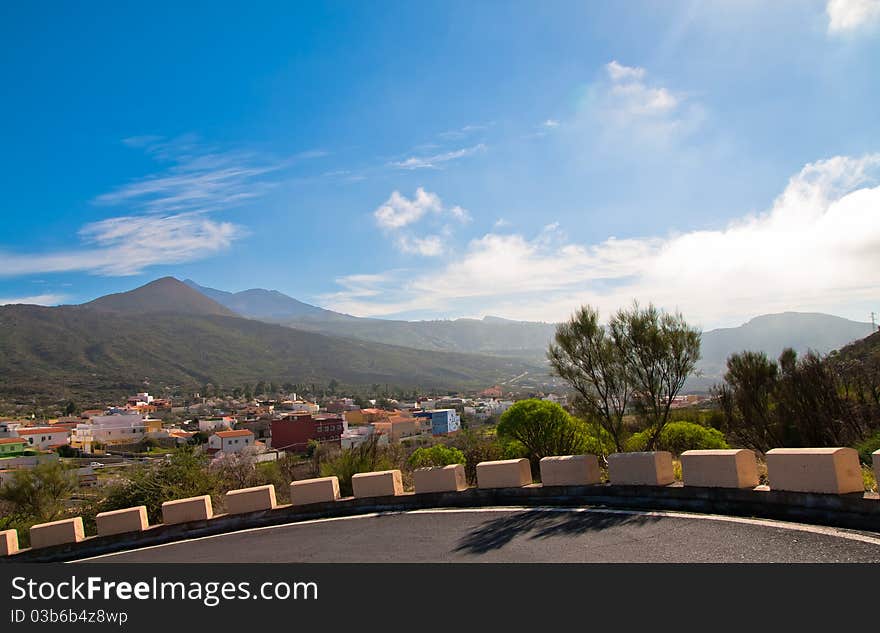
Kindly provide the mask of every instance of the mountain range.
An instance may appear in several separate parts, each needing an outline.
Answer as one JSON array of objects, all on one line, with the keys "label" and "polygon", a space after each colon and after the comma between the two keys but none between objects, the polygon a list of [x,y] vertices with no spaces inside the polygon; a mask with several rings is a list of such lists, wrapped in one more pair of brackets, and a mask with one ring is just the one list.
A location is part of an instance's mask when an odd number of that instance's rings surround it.
[{"label": "mountain range", "polygon": [[[467,351],[520,358],[533,363],[543,363],[548,345],[555,333],[556,323],[514,321],[491,316],[478,319],[408,321],[353,317],[303,303],[276,291],[253,289],[233,294],[203,287],[187,279],[186,284],[243,316],[275,322],[299,329],[436,351]],[[821,313],[785,312],[758,316],[737,327],[703,331],[701,343],[702,358],[698,366],[701,376],[693,376],[688,385],[689,389],[705,389],[719,380],[724,371],[726,360],[731,353],[743,350],[762,351],[774,359],[788,346],[801,353],[811,350],[824,354],[872,333],[872,325]]]},{"label": "mountain range", "polygon": [[[544,354],[557,326],[551,323],[513,321],[501,318],[407,321],[356,317],[310,305],[273,290],[254,289],[233,293],[165,277],[128,292],[108,295],[82,305],[49,307],[22,305],[0,306],[0,398],[112,398],[151,384],[195,389],[205,384],[236,385],[257,381],[327,384],[331,379],[350,386],[385,384],[409,388],[448,390],[480,388],[499,383],[539,386],[550,381]],[[690,379],[686,389],[701,391],[719,381],[728,354],[746,349],[762,351],[775,358],[785,347],[825,353],[871,334],[871,325],[824,314],[787,312],[756,317],[740,326],[703,332],[701,374]]]},{"label": "mountain range", "polygon": [[145,384],[197,388],[206,383],[233,386],[261,380],[325,385],[334,379],[346,385],[392,384],[399,387],[456,389],[484,387],[541,367],[527,361],[481,355],[438,351],[430,353],[421,350],[316,333],[239,316],[222,305],[169,276],[128,292],[106,296],[83,305],[50,307],[19,305],[0,306],[0,396],[17,399],[41,396],[57,399],[76,397],[92,399],[113,398],[141,388]]}]

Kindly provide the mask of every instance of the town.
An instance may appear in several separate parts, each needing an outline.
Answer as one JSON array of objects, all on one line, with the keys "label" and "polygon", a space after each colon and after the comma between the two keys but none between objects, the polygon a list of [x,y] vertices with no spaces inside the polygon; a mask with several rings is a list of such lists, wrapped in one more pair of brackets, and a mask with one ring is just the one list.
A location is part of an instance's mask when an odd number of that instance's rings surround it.
[{"label": "town", "polygon": [[[42,420],[0,418],[0,484],[12,479],[16,470],[32,468],[44,462],[59,461],[77,465],[80,486],[94,486],[99,482],[94,469],[133,460],[161,459],[174,448],[199,445],[213,460],[229,454],[247,453],[258,462],[274,461],[284,454],[309,455],[316,446],[352,449],[372,438],[379,445],[398,444],[427,445],[470,426],[477,427],[493,423],[522,396],[506,395],[499,385],[469,396],[423,397],[406,400],[387,398],[368,399],[332,396],[304,399],[294,393],[278,398],[195,397],[195,402],[180,406],[170,398],[158,398],[146,392],[137,393],[120,404]],[[565,405],[565,394],[537,394],[541,399]],[[679,396],[682,404],[695,402],[698,396]]]}]

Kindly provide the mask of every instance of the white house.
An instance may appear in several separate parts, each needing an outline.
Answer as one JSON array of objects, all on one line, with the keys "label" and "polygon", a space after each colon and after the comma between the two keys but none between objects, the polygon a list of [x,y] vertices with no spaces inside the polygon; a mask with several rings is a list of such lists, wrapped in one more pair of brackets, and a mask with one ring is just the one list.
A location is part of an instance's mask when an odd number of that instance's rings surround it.
[{"label": "white house", "polygon": [[235,453],[247,448],[253,448],[255,443],[255,438],[253,433],[249,430],[234,430],[230,431],[221,431],[211,435],[208,439],[208,447],[210,451],[229,453]]},{"label": "white house", "polygon": [[14,431],[17,437],[21,438],[27,442],[27,447],[36,450],[51,450],[70,443],[70,431],[66,428],[40,427],[19,427]]},{"label": "white house", "polygon": [[89,422],[77,425],[71,438],[71,443],[74,447],[81,448],[87,452],[92,452],[94,443],[98,443],[108,446],[118,444],[132,444],[140,442],[144,438],[146,431],[146,421],[141,415],[135,412],[128,412],[120,414],[95,416],[90,417]]}]

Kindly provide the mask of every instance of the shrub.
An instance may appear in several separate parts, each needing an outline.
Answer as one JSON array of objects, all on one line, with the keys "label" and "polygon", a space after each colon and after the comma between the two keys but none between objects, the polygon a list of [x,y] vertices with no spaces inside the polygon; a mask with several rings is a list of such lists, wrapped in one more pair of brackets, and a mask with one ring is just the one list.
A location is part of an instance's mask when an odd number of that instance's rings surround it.
[{"label": "shrub", "polygon": [[466,460],[464,453],[459,449],[441,444],[437,444],[429,448],[422,447],[415,450],[408,459],[408,463],[411,468],[434,467],[440,467],[455,464],[464,464]]},{"label": "shrub", "polygon": [[[688,450],[713,449],[723,449],[729,447],[722,433],[716,429],[705,427],[695,423],[678,421],[667,424],[660,435],[655,450],[665,450],[677,455]],[[626,443],[626,450],[631,451],[642,451],[646,448],[649,432],[643,431],[632,435]]]},{"label": "shrub", "polygon": [[872,464],[872,453],[880,449],[880,430],[878,432],[862,441],[858,443],[855,447],[859,454],[860,459],[862,463],[870,465]]},{"label": "shrub", "polygon": [[535,470],[541,457],[580,454],[587,450],[587,428],[583,422],[573,417],[556,403],[534,399],[528,399],[517,402],[502,415],[497,429],[500,438],[515,440],[523,446]]},{"label": "shrub", "polygon": [[111,487],[106,498],[101,505],[100,511],[107,511],[145,505],[151,522],[159,521],[161,517],[161,504],[166,501],[203,495],[217,495],[221,491],[216,473],[209,469],[207,456],[200,451],[196,451],[188,446],[175,451],[170,459],[154,464],[132,467],[126,470],[127,479]]},{"label": "shrub", "polygon": [[352,478],[357,473],[385,470],[391,468],[391,462],[377,444],[377,437],[374,433],[370,438],[360,445],[342,451],[337,455],[320,464],[320,476],[335,476],[339,479],[340,495],[345,496],[353,495]]}]

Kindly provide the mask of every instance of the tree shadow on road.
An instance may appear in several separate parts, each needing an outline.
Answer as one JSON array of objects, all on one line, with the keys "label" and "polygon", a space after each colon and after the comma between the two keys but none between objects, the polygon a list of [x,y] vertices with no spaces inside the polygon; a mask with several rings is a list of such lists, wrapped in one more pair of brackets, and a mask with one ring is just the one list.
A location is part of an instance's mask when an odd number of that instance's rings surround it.
[{"label": "tree shadow on road", "polygon": [[527,536],[531,539],[541,539],[556,536],[578,536],[588,532],[595,532],[624,525],[641,525],[655,523],[663,517],[654,515],[614,513],[598,511],[594,512],[553,512],[532,510],[487,521],[462,538],[454,551],[471,554],[483,554],[493,550],[501,549],[518,536]]}]

